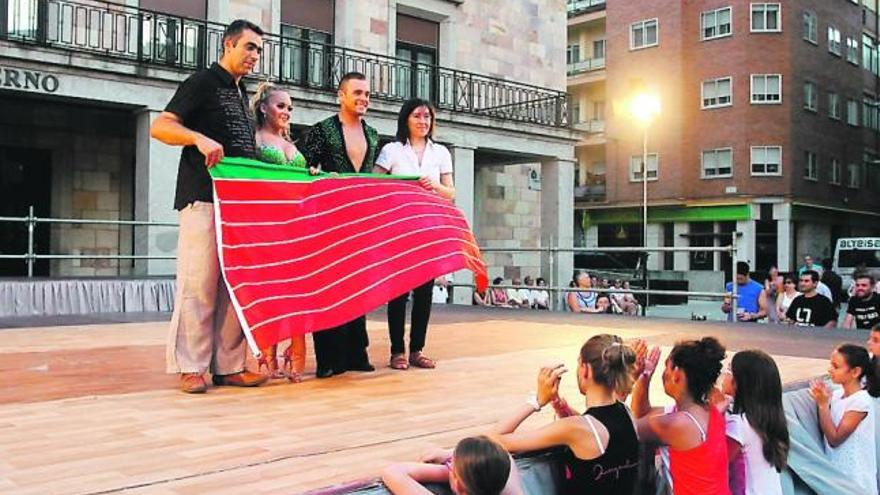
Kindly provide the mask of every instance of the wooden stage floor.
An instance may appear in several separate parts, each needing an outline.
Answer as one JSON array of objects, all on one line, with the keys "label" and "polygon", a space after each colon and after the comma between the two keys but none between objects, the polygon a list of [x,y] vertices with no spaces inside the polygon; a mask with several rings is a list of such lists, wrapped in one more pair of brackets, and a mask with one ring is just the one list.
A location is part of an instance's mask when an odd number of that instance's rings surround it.
[{"label": "wooden stage floor", "polygon": [[[592,334],[609,331],[627,338],[641,337],[667,348],[677,339],[708,334],[718,335],[732,350],[758,346],[776,355],[786,383],[824,373],[827,356],[834,344],[844,340],[864,342],[863,332],[800,332],[766,327],[610,317],[581,318],[577,315],[442,307],[435,310],[426,351],[439,362],[437,370],[388,370],[388,341],[383,312],[370,316],[369,327],[374,373],[349,373],[326,380],[308,379],[296,385],[278,381],[256,389],[211,389],[206,395],[192,396],[177,392],[175,377],[163,374],[166,322],[0,329],[0,493],[50,494],[293,494],[376,475],[382,467],[394,461],[412,460],[430,446],[452,446],[461,437],[486,431],[505,412],[523,401],[534,388],[535,373],[541,365],[563,361],[573,370],[580,345]],[[563,379],[564,396],[579,405],[574,375]],[[529,419],[528,428],[552,420],[552,412],[546,411]],[[655,378],[654,400],[665,398]],[[308,371],[315,367],[310,354]]]}]

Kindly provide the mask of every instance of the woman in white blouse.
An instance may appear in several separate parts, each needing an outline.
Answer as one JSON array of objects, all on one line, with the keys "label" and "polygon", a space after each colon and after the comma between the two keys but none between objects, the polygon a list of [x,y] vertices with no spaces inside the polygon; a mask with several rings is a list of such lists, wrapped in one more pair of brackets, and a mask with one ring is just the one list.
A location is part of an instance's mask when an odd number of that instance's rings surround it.
[{"label": "woman in white blouse", "polygon": [[[420,99],[411,99],[404,103],[399,113],[396,140],[383,147],[376,161],[374,172],[398,175],[420,176],[419,182],[424,188],[452,201],[455,194],[453,183],[451,155],[445,147],[433,141],[435,111],[430,102]],[[391,348],[390,368],[405,371],[410,365],[422,368],[435,368],[435,362],[423,354],[428,323],[430,317],[433,280],[429,280],[413,290],[409,355],[407,359],[404,341],[406,306],[409,294],[404,294],[388,303],[388,319]]]}]

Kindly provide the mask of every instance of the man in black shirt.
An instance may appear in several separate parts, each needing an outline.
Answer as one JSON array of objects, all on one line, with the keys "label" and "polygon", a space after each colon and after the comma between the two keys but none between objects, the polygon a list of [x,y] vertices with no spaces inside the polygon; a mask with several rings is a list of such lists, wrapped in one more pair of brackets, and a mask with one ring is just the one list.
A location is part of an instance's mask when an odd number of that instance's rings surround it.
[{"label": "man in black shirt", "polygon": [[855,274],[854,281],[855,285],[854,294],[849,300],[847,310],[847,314],[844,321],[844,328],[853,328],[853,323],[857,329],[870,329],[880,323],[880,294],[874,293],[875,282],[874,277],[868,274],[863,273]]},{"label": "man in black shirt", "polygon": [[842,278],[833,271],[833,261],[829,258],[824,258],[822,262],[823,271],[820,277],[820,281],[828,287],[832,294],[832,301],[836,312],[840,307],[840,306],[844,300],[844,293],[842,287]]},{"label": "man in black shirt", "polygon": [[214,385],[255,386],[267,381],[265,376],[245,370],[246,343],[236,314],[220,272],[215,233],[212,184],[207,168],[214,166],[225,156],[255,157],[255,128],[248,107],[246,90],[241,78],[251,72],[259,60],[262,49],[262,29],[248,21],[236,20],[227,27],[223,37],[224,52],[219,62],[190,76],[182,83],[164,111],[152,124],[150,136],[166,144],[184,147],[180,158],[174,206],[179,212],[180,226],[177,253],[177,272],[175,302],[166,352],[167,372],[180,375],[181,389],[188,393],[204,393],[208,387],[202,375],[210,369]]},{"label": "man in black shirt", "polygon": [[833,307],[833,303],[827,298],[818,294],[817,289],[820,274],[813,270],[807,270],[800,275],[800,290],[803,294],[795,298],[786,312],[786,318],[792,323],[799,326],[822,326],[826,328],[832,328],[836,325],[837,315]]}]

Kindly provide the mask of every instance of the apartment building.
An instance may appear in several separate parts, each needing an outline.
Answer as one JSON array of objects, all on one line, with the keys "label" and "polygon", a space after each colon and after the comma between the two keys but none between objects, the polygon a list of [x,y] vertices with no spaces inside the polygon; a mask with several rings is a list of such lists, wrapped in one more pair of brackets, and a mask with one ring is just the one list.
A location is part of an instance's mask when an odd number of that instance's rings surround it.
[{"label": "apartment building", "polygon": [[[605,25],[604,35],[589,36],[590,28],[581,29],[581,40],[603,38],[604,69],[593,71],[602,78],[603,96],[584,91],[579,115],[589,122],[588,134],[577,145],[582,196],[575,198],[587,245],[642,245],[642,162],[643,132],[626,110],[634,93],[646,91],[658,96],[662,110],[647,129],[648,246],[727,246],[737,231],[738,258],[750,261],[756,270],[776,264],[783,270],[794,268],[804,253],[819,258],[830,256],[837,237],[880,234],[880,174],[878,170],[878,65],[876,0],[807,0],[768,2],[653,0],[649,2],[611,1],[599,12],[570,13],[569,45],[574,25]],[[650,268],[670,270],[710,286],[711,273],[730,269],[730,257],[716,252],[651,256]],[[604,101],[604,155],[587,145],[598,138],[584,101]],[[574,95],[578,80],[570,74],[569,87]]]},{"label": "apartment building", "polygon": [[[24,216],[32,204],[38,217],[176,222],[172,201],[179,151],[148,138],[150,122],[162,111],[181,79],[218,59],[224,25],[236,17],[252,20],[265,29],[263,58],[249,84],[268,79],[288,89],[294,100],[293,136],[336,111],[335,86],[343,73],[355,69],[368,75],[374,98],[367,119],[386,140],[393,136],[400,102],[415,95],[434,101],[438,109],[438,138],[453,154],[457,202],[472,223],[481,245],[521,247],[572,244],[574,132],[569,128],[563,52],[566,11],[560,0],[125,0],[117,3],[87,0],[10,0],[0,2],[0,171],[1,216]],[[173,273],[176,229],[162,226],[40,225],[35,237],[37,253],[162,255],[170,259],[132,262],[108,260],[62,260],[37,263],[38,276],[161,275]],[[571,261],[556,262],[553,276],[537,254],[487,255],[491,275],[511,276],[523,268],[532,274],[568,279]],[[0,223],[1,251],[23,254],[27,237],[19,224]],[[0,275],[22,275],[22,261],[0,261]]]}]

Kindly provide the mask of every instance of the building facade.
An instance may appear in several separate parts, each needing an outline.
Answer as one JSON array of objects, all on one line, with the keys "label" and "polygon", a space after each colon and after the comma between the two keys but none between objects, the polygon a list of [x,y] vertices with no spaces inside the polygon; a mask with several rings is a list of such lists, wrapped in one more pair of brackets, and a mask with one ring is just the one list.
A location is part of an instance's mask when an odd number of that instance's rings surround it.
[{"label": "building facade", "polygon": [[[600,14],[582,13],[569,18],[570,26],[591,15],[604,17],[607,58],[603,68],[606,107],[604,155],[580,144],[577,153],[581,170],[603,162],[604,197],[575,197],[587,245],[642,245],[642,151],[644,134],[628,111],[633,94],[645,91],[659,96],[661,111],[648,127],[648,246],[728,246],[736,233],[739,260],[748,260],[757,271],[777,264],[783,271],[795,268],[804,253],[818,258],[831,257],[836,238],[880,234],[880,176],[878,164],[877,55],[877,0],[811,0],[760,2],[654,0],[634,3],[611,0]],[[676,271],[694,281],[720,270],[729,271],[731,257],[716,253],[680,253],[650,257],[649,268]]]},{"label": "building facade", "polygon": [[[294,103],[293,136],[300,136],[310,125],[336,112],[335,86],[342,74],[353,69],[367,74],[374,97],[367,118],[386,140],[393,136],[400,102],[415,95],[432,100],[438,108],[438,139],[452,151],[458,204],[470,220],[481,245],[520,247],[572,244],[574,150],[576,134],[569,128],[563,53],[566,12],[563,0],[128,0],[118,3],[83,0],[9,0],[0,3],[0,118],[0,192],[7,197],[0,216],[24,216],[32,204],[38,217],[175,222],[172,199],[180,150],[149,139],[149,124],[160,113],[182,79],[219,58],[223,25],[236,17],[250,19],[265,29],[263,57],[248,85],[268,79],[290,90]],[[34,240],[37,253],[148,255],[168,256],[163,260],[57,260],[37,266],[37,274],[56,276],[172,275],[177,229],[165,226],[39,224]],[[491,274],[509,277],[522,271],[552,279],[569,277],[572,262],[555,263],[552,275],[538,254],[522,255],[487,254]],[[19,225],[0,223],[5,253],[24,253],[26,236]],[[0,275],[20,275],[22,262],[5,260]]]}]

